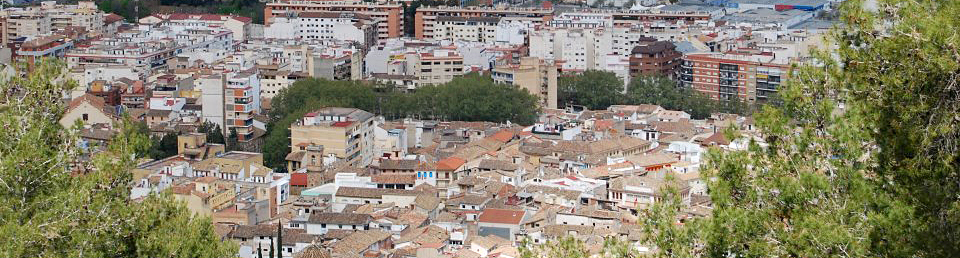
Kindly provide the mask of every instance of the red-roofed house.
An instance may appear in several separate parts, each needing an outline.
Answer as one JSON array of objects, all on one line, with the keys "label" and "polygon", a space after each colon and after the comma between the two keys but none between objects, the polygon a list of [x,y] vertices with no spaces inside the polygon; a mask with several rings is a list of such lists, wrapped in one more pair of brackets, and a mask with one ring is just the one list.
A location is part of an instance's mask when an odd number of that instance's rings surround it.
[{"label": "red-roofed house", "polygon": [[512,241],[516,241],[516,236],[520,231],[522,222],[525,215],[525,211],[521,210],[491,209],[485,209],[477,219],[478,231],[478,235],[485,236],[494,235]]},{"label": "red-roofed house", "polygon": [[464,159],[455,157],[450,157],[445,159],[444,159],[437,162],[435,168],[437,172],[436,185],[439,191],[439,195],[442,197],[449,197],[449,192],[447,189],[452,182],[458,179],[458,175],[457,173],[463,170],[463,165],[467,162]]},{"label": "red-roofed house", "polygon": [[66,128],[72,127],[76,120],[81,120],[84,125],[103,124],[110,126],[119,119],[113,107],[106,105],[103,99],[88,93],[72,100],[69,104],[64,114],[59,123]]}]

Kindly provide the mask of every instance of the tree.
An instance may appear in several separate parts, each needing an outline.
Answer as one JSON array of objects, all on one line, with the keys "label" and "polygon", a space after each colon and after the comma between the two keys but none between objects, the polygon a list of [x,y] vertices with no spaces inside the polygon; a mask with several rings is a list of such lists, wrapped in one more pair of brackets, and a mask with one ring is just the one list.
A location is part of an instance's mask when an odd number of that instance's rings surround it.
[{"label": "tree", "polygon": [[444,84],[423,86],[412,93],[399,92],[387,87],[352,81],[331,81],[320,79],[304,79],[279,92],[272,101],[271,122],[267,125],[268,133],[263,146],[264,158],[266,165],[279,171],[285,171],[285,158],[289,151],[289,126],[307,113],[323,107],[351,107],[382,115],[389,119],[413,117],[419,118],[443,120],[509,122],[526,125],[534,123],[539,112],[537,97],[516,86],[495,83],[490,77],[472,73]]},{"label": "tree", "polygon": [[198,128],[198,132],[206,134],[207,142],[212,143],[225,144],[225,139],[222,128],[218,124],[208,121],[204,121]]},{"label": "tree", "polygon": [[579,75],[572,77],[561,77],[558,86],[558,97],[561,105],[571,104],[578,105],[582,105],[592,110],[596,110],[605,109],[611,105],[622,103],[624,86],[622,81],[612,72],[593,70],[588,70]]},{"label": "tree", "polygon": [[[960,56],[957,49],[960,39],[955,36],[960,26],[960,2],[880,1],[873,10],[861,0],[846,1],[841,8],[843,27],[830,33],[830,39],[838,45],[834,51],[815,51],[814,62],[797,68],[779,92],[782,106],[766,106],[755,116],[765,144],[751,142],[747,150],[723,152],[711,149],[702,174],[715,178],[708,184],[714,207],[711,217],[697,220],[697,240],[703,243],[702,250],[685,250],[683,254],[694,254],[713,257],[831,257],[948,257],[960,252],[960,154],[960,127],[956,126],[960,109]],[[685,239],[657,243],[660,247],[678,243],[691,243]],[[730,132],[729,139],[737,138],[735,132]]]},{"label": "tree", "polygon": [[278,247],[277,253],[277,257],[283,257],[282,252],[282,220],[278,220],[277,233],[277,244],[279,248]]},{"label": "tree", "polygon": [[699,92],[691,89],[677,86],[677,82],[663,76],[637,76],[630,81],[628,87],[626,99],[628,104],[653,104],[658,105],[670,110],[680,110],[691,114],[693,119],[704,119],[717,112],[745,115],[750,115],[752,111],[751,105],[738,98],[730,100],[714,100]]},{"label": "tree", "polygon": [[191,212],[167,194],[154,194],[135,201],[129,200],[132,177],[130,170],[146,155],[152,141],[128,118],[116,125],[121,129],[104,151],[88,154],[78,147],[80,126],[64,128],[57,122],[66,108],[61,101],[62,92],[76,86],[75,82],[57,83],[51,79],[64,77],[64,66],[50,59],[39,63],[36,70],[25,77],[13,77],[0,82],[3,106],[0,110],[0,123],[7,125],[0,138],[0,204],[0,256],[7,257],[41,256],[48,257],[220,257],[235,255],[236,247],[233,243],[221,241],[208,218],[192,216]]},{"label": "tree", "polygon": [[588,257],[588,254],[582,241],[571,236],[565,236],[565,237],[552,241],[548,241],[542,245],[531,245],[528,240],[524,239],[519,248],[520,258],[538,258],[542,257],[561,258],[577,258]]},{"label": "tree", "polygon": [[177,144],[178,143],[177,134],[172,132],[168,133],[161,137],[154,137],[153,139],[154,143],[148,153],[150,158],[157,159],[161,159],[176,155],[177,155],[178,151]]},{"label": "tree", "polygon": [[233,151],[240,150],[237,132],[235,128],[230,128],[229,131],[229,135],[227,139],[226,148],[229,151]]}]

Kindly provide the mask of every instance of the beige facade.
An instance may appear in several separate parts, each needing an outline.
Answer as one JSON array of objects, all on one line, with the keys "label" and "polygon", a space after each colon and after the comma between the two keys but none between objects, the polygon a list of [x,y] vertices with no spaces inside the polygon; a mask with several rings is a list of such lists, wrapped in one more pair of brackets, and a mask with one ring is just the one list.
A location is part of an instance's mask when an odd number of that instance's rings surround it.
[{"label": "beige facade", "polygon": [[68,128],[74,125],[77,120],[80,120],[84,125],[103,124],[112,125],[113,122],[117,121],[117,116],[106,106],[101,98],[88,94],[86,94],[71,101],[65,113],[59,122],[63,127]]},{"label": "beige facade", "polygon": [[500,65],[495,67],[492,72],[492,77],[495,82],[515,85],[525,89],[532,94],[538,97],[541,107],[553,109],[557,109],[557,87],[558,69],[552,62],[545,62],[538,58],[534,57],[523,57],[518,64]]},{"label": "beige facade", "polygon": [[407,61],[413,63],[413,74],[419,78],[419,85],[434,85],[446,83],[464,74],[463,67],[463,57],[452,51],[437,50],[430,53],[419,53],[411,56]]},{"label": "beige facade", "polygon": [[373,158],[374,148],[374,135],[373,131],[374,121],[374,115],[362,110],[350,108],[325,108],[309,113],[291,126],[291,152],[306,151],[308,146],[322,146],[324,154],[336,156],[338,160],[342,160],[351,165],[360,166],[369,165]]},{"label": "beige facade", "polygon": [[53,1],[44,1],[39,7],[11,8],[0,12],[0,19],[4,25],[0,26],[3,30],[2,44],[6,45],[13,38],[52,34],[55,31],[64,30],[70,27],[80,27],[85,29],[90,37],[102,36],[104,25],[105,13],[99,10],[94,2],[82,1],[75,5],[60,5]]}]

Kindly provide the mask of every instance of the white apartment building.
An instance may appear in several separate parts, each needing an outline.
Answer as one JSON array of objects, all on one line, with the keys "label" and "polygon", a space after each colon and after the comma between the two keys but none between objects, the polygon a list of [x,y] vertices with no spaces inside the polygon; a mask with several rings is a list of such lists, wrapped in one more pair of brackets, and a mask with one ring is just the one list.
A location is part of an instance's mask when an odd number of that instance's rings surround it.
[{"label": "white apartment building", "polygon": [[500,17],[469,17],[447,16],[441,16],[436,18],[436,22],[434,25],[434,32],[432,36],[434,40],[452,40],[487,43],[494,43],[497,39],[497,30]]},{"label": "white apartment building", "polygon": [[294,39],[317,40],[330,40],[335,39],[359,42],[364,45],[376,42],[377,24],[381,21],[363,14],[344,12],[301,12],[299,13],[290,13],[286,16],[278,16],[273,18],[273,22],[264,28],[264,38],[271,39]]},{"label": "white apartment building", "polygon": [[233,39],[237,41],[244,41],[248,39],[252,30],[252,19],[248,17],[229,15],[172,13],[174,14],[154,14],[140,19],[139,23],[153,26],[162,24],[163,26],[168,27],[176,31],[217,27],[225,28],[233,33]]}]

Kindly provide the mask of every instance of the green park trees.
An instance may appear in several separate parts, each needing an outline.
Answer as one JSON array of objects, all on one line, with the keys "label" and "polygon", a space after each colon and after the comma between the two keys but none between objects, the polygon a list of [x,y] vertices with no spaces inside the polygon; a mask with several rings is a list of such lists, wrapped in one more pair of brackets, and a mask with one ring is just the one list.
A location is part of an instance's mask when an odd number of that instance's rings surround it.
[{"label": "green park trees", "polygon": [[426,119],[508,122],[528,125],[534,122],[539,111],[536,97],[515,86],[494,83],[491,78],[474,74],[469,74],[441,85],[422,86],[412,93],[396,92],[390,87],[355,81],[332,81],[320,79],[307,79],[296,82],[292,86],[282,90],[272,101],[271,120],[267,127],[268,133],[263,149],[265,162],[271,168],[283,170],[285,165],[284,159],[289,150],[289,126],[308,112],[323,107],[349,107],[361,109],[390,118],[403,118],[410,117]]},{"label": "green park trees", "polygon": [[0,123],[6,128],[0,131],[0,240],[0,257],[225,257],[235,254],[235,245],[222,241],[214,231],[208,218],[195,217],[180,203],[165,194],[153,194],[139,200],[129,200],[132,177],[130,171],[139,159],[145,156],[150,144],[150,139],[129,121],[123,122],[122,129],[103,152],[89,154],[81,147],[78,129],[64,128],[57,123],[65,107],[61,100],[62,92],[76,84],[55,82],[62,76],[64,66],[45,61],[27,78],[13,77],[0,82],[0,90],[5,93],[0,97]]},{"label": "green park trees", "polygon": [[638,76],[633,78],[626,87],[625,92],[623,82],[612,72],[590,70],[576,76],[560,78],[558,91],[559,101],[561,105],[571,104],[580,105],[592,110],[605,109],[611,105],[626,104],[655,104],[670,110],[679,110],[687,112],[695,119],[704,119],[717,112],[749,115],[752,110],[752,106],[738,99],[720,101],[714,100],[689,88],[678,87],[677,82],[661,75]]}]

